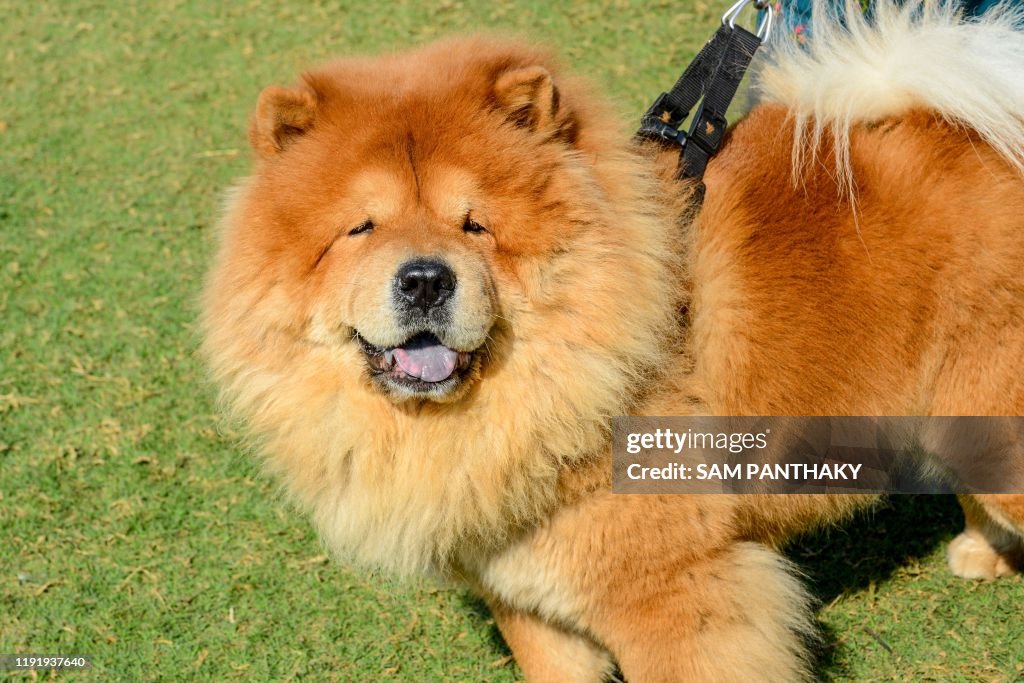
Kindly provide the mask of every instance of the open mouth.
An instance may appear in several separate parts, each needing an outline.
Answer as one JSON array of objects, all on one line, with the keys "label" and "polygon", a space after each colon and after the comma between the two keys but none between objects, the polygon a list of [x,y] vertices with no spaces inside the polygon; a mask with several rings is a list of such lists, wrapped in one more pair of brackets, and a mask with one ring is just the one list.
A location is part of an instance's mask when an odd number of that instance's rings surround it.
[{"label": "open mouth", "polygon": [[446,346],[432,333],[422,331],[400,345],[392,348],[383,348],[372,345],[356,332],[355,336],[365,355],[372,374],[376,380],[417,393],[444,393],[458,384],[473,364],[475,352],[460,352]]}]

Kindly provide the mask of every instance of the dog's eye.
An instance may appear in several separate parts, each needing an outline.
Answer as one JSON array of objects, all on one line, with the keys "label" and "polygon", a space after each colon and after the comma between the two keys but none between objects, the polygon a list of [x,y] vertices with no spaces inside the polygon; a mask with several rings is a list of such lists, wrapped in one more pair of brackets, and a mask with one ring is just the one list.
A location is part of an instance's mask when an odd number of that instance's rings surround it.
[{"label": "dog's eye", "polygon": [[465,233],[483,233],[488,231],[483,226],[474,220],[473,220],[471,216],[467,215],[464,222],[463,229]]},{"label": "dog's eye", "polygon": [[366,221],[348,231],[348,235],[352,236],[372,231],[374,227],[374,223],[370,220],[366,220]]}]

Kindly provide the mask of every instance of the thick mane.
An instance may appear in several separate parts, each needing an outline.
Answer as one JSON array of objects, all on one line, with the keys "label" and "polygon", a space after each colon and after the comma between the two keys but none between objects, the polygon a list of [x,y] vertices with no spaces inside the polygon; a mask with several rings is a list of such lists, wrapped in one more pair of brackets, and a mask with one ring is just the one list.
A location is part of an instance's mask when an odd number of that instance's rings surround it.
[{"label": "thick mane", "polygon": [[[560,502],[562,473],[585,466],[607,450],[611,416],[629,413],[667,362],[676,333],[682,262],[673,205],[658,198],[662,191],[650,164],[585,86],[558,75],[560,103],[575,115],[572,141],[538,132],[491,125],[499,70],[524,65],[558,73],[534,47],[470,38],[440,43],[385,60],[340,61],[304,82],[334,108],[320,119],[316,153],[298,144],[286,153],[308,165],[310,177],[331,176],[338,157],[318,150],[377,130],[374,106],[395,119],[387,123],[422,130],[422,149],[440,149],[457,137],[472,137],[473,157],[494,154],[472,170],[480,190],[515,208],[520,200],[536,203],[535,220],[521,226],[519,209],[509,209],[501,229],[514,246],[497,248],[478,265],[496,292],[481,375],[462,399],[449,403],[414,401],[398,404],[372,385],[365,356],[351,335],[361,312],[338,314],[359,288],[372,286],[355,276],[357,262],[386,263],[391,248],[386,239],[339,253],[333,280],[314,281],[305,266],[289,266],[316,244],[316,221],[293,218],[292,207],[306,202],[292,193],[334,192],[332,208],[353,192],[292,185],[279,197],[282,173],[267,162],[235,192],[222,223],[221,248],[206,288],[203,349],[228,410],[239,419],[290,497],[312,516],[331,549],[349,561],[402,574],[453,571],[454,565],[475,561],[546,518]],[[442,177],[470,157],[449,150],[421,156],[417,163]],[[384,168],[385,180],[402,174],[373,149],[353,154],[350,164]],[[453,230],[431,230],[431,249],[465,251]],[[424,106],[399,112],[391,94],[404,89]],[[392,240],[404,243],[408,254],[421,243],[390,225]],[[436,183],[436,195],[460,196],[453,185]]]},{"label": "thick mane", "polygon": [[956,2],[911,0],[901,5],[889,0],[873,2],[870,16],[865,19],[856,3],[843,12],[830,8],[824,0],[814,0],[810,39],[799,45],[790,33],[776,32],[758,87],[762,100],[781,104],[791,109],[796,129],[793,158],[794,177],[798,177],[802,164],[814,159],[825,136],[834,141],[837,179],[848,191],[854,187],[849,152],[849,135],[853,125],[895,116],[914,108],[930,110],[952,123],[973,129],[1010,163],[1024,170],[1024,13],[1008,3],[977,18],[965,18]]}]

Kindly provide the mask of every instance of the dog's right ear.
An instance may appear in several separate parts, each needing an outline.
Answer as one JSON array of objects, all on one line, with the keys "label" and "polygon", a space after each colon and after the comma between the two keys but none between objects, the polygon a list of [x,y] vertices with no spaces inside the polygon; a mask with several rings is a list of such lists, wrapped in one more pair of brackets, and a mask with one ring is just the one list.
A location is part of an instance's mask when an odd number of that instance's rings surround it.
[{"label": "dog's right ear", "polygon": [[573,110],[564,103],[549,71],[541,66],[535,65],[511,69],[498,76],[493,87],[494,97],[501,109],[512,123],[528,130],[545,133],[570,144],[575,142],[580,122]]},{"label": "dog's right ear", "polygon": [[269,158],[279,153],[313,127],[317,112],[317,98],[313,91],[304,85],[291,88],[271,86],[264,89],[260,94],[256,110],[252,117],[249,130],[249,142],[262,158]]}]

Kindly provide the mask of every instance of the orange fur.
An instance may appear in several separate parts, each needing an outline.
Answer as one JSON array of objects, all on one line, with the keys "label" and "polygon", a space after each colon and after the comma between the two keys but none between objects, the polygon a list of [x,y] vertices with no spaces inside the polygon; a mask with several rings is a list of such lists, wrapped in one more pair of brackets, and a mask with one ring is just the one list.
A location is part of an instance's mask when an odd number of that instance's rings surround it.
[{"label": "orange fur", "polygon": [[[557,70],[543,54],[523,46],[478,40],[445,43],[385,60],[346,60],[305,75],[300,91],[315,93],[310,126],[280,153],[262,154],[254,175],[237,189],[226,218],[221,252],[206,292],[206,351],[227,401],[248,423],[288,490],[314,517],[333,548],[357,559],[401,571],[445,570],[456,554],[491,551],[556,509],[558,472],[588,459],[606,443],[609,416],[630,410],[654,369],[665,363],[678,279],[670,218],[654,199],[655,184],[646,162],[629,148],[628,139],[570,79],[560,79],[557,99],[548,74]],[[396,404],[369,382],[353,329],[385,340],[398,334],[386,311],[388,284],[401,260],[414,253],[445,255],[463,281],[453,334],[468,350],[485,341],[477,376],[445,404],[428,401]],[[491,228],[488,234],[470,235],[461,230],[467,211]],[[347,236],[347,230],[371,217],[378,226],[370,235]],[[522,116],[532,93],[539,97],[536,115]],[[260,100],[281,100],[277,87]]]},{"label": "orange fur", "polygon": [[[774,547],[794,532],[843,516],[870,498],[849,496],[612,496],[607,448],[610,417],[617,414],[1016,414],[1024,407],[1024,389],[1015,368],[1024,351],[1023,186],[1015,170],[980,140],[921,110],[853,127],[848,149],[859,203],[856,219],[826,166],[811,167],[794,187],[789,155],[777,153],[794,141],[783,106],[762,105],[740,124],[707,172],[707,201],[695,223],[685,209],[689,190],[670,181],[673,156],[636,149],[592,97],[540,51],[510,42],[452,41],[380,60],[345,60],[309,73],[295,90],[272,89],[262,97],[250,134],[259,160],[231,201],[204,303],[205,353],[228,406],[245,421],[268,465],[299,505],[310,512],[331,548],[350,559],[400,572],[430,572],[463,581],[485,598],[529,680],[599,681],[614,660],[630,681],[793,680],[808,676],[803,643],[809,631],[806,595]],[[433,400],[388,393],[372,382],[355,331],[391,347],[402,341],[387,288],[403,259],[420,254],[445,257],[459,277],[445,342],[476,359],[463,385]],[[1024,514],[1019,497],[979,497],[970,501],[970,544],[972,573],[998,572],[1015,551]],[[488,230],[478,234],[462,230],[470,215]],[[373,231],[348,233],[371,219]]]}]

